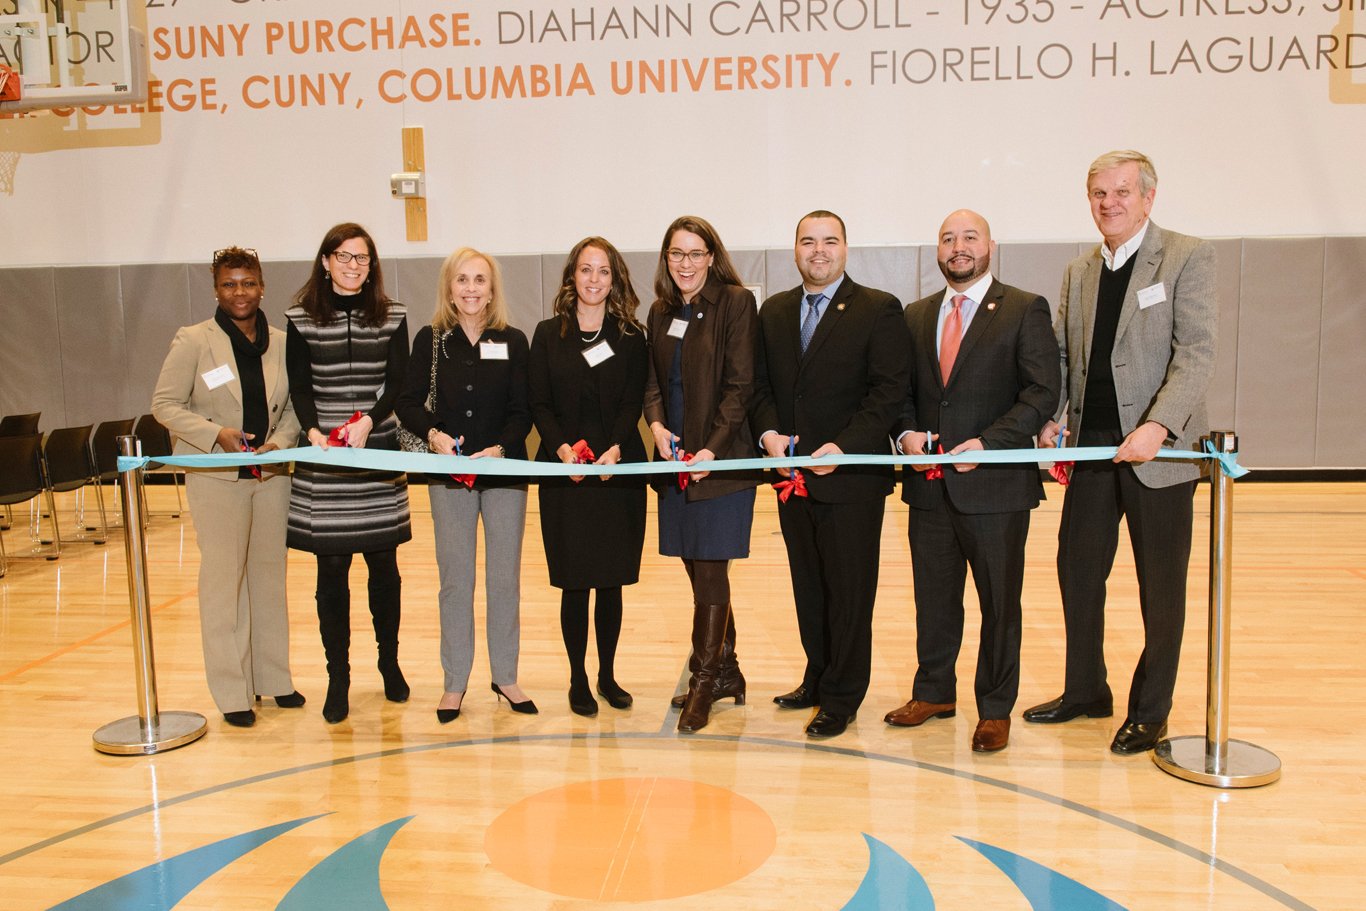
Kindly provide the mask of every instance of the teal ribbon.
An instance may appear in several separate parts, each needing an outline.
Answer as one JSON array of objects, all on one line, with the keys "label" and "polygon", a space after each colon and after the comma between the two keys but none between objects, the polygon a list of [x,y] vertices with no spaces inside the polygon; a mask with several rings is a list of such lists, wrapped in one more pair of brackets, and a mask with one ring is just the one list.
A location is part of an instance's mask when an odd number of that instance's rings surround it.
[{"label": "teal ribbon", "polygon": [[[260,453],[220,453],[156,457],[120,456],[117,463],[120,472],[144,468],[150,461],[190,469],[213,469],[298,462],[325,468],[329,467],[437,474],[461,474],[544,477],[675,474],[680,471],[723,471],[851,465],[1017,464],[1062,461],[1090,461],[1113,460],[1117,447],[1070,447],[1062,449],[1026,449],[969,451],[956,455],[940,454],[913,456],[885,454],[838,454],[815,458],[808,456],[730,459],[699,462],[690,467],[671,461],[621,463],[614,465],[570,464],[499,458],[477,458],[333,446],[327,449],[304,447]],[[1240,478],[1249,472],[1236,462],[1237,453],[1215,453],[1208,444],[1205,452],[1160,449],[1157,459],[1180,461],[1217,460],[1230,477]]]},{"label": "teal ribbon", "polygon": [[1207,457],[1218,461],[1221,465],[1225,474],[1235,480],[1248,474],[1250,470],[1237,463],[1237,452],[1228,453],[1216,452],[1212,442],[1207,439],[1204,443],[1204,449]]}]

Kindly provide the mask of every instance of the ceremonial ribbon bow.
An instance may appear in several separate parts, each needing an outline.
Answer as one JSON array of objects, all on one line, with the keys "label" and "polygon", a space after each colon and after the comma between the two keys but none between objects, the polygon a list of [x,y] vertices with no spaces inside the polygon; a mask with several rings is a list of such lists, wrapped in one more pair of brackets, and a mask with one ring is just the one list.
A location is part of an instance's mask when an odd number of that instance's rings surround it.
[{"label": "ceremonial ribbon bow", "polygon": [[[943,478],[943,470],[941,465],[936,464],[927,468],[924,475],[927,480],[938,480]],[[939,454],[944,454],[944,450],[941,442],[937,447],[935,451]],[[931,438],[927,435],[927,441]]]},{"label": "ceremonial ribbon bow", "polygon": [[346,422],[332,429],[328,435],[328,443],[331,445],[349,445],[347,428],[361,419],[362,415],[361,411],[357,410],[353,414]]},{"label": "ceremonial ribbon bow", "polygon": [[[476,479],[477,475],[473,474],[451,474],[450,477],[455,481],[464,485],[467,489],[471,489]],[[459,438],[455,438],[455,455],[462,456],[463,454],[459,440]]]},{"label": "ceremonial ribbon bow", "polygon": [[[777,492],[780,502],[786,503],[791,496],[808,497],[808,493],[803,475],[800,470],[793,468],[790,473],[790,478],[774,482],[773,486]],[[788,456],[795,457],[795,441],[789,437]]]},{"label": "ceremonial ribbon bow", "polygon": [[[574,454],[576,464],[590,464],[595,461],[596,456],[591,448],[587,443],[585,439],[581,439],[572,445],[571,448]],[[574,479],[574,483],[579,483],[583,478]]]},{"label": "ceremonial ribbon bow", "polygon": [[[1070,484],[1070,474],[1075,463],[1071,461],[1055,461],[1049,470],[1049,474],[1061,485],[1065,487]],[[1065,424],[1058,429],[1057,438],[1057,448],[1061,451],[1065,432]]]},{"label": "ceremonial ribbon bow", "polygon": [[[677,441],[671,440],[671,455],[674,461],[688,461],[694,456],[684,450],[680,450],[677,445]],[[689,472],[681,471],[676,474],[678,487],[680,491],[686,490],[690,480]]]},{"label": "ceremonial ribbon bow", "polygon": [[[249,468],[250,472],[255,479],[260,480],[262,476],[259,466],[252,464]],[[256,451],[244,438],[242,444],[242,451],[246,453],[253,453]]]}]

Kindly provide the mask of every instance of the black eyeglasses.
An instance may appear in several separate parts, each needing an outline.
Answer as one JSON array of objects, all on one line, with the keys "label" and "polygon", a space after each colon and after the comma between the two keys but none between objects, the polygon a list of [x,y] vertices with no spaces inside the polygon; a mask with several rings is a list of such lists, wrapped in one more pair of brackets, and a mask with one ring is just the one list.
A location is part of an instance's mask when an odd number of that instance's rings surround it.
[{"label": "black eyeglasses", "polygon": [[686,251],[679,249],[673,248],[667,250],[666,254],[669,261],[675,263],[680,263],[686,258],[694,265],[700,264],[710,253],[706,250],[698,250]]},{"label": "black eyeglasses", "polygon": [[335,250],[330,255],[336,259],[339,263],[346,264],[350,263],[354,260],[358,265],[365,266],[370,264],[372,258],[369,253],[354,254],[341,250]]}]

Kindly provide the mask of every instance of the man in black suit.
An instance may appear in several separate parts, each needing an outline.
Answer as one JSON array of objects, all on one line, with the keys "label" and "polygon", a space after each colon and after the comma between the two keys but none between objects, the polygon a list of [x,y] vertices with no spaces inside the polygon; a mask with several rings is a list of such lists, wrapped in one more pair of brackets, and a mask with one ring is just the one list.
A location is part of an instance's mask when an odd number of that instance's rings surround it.
[{"label": "man in black suit", "polygon": [[[820,209],[800,219],[796,234],[795,258],[803,285],[770,297],[760,310],[760,344],[752,422],[765,452],[773,458],[788,455],[790,445],[798,455],[891,452],[890,433],[900,413],[909,376],[906,339],[899,301],[890,294],[858,285],[844,271],[847,249],[844,223],[837,215]],[[871,660],[871,627],[879,564],[879,541],[885,505],[894,477],[890,466],[819,466],[802,472],[807,496],[792,495],[777,508],[788,553],[799,631],[807,662],[801,686],[773,701],[786,708],[820,707],[805,729],[810,737],[831,737],[844,732],[867,692]]]},{"label": "man in black suit", "polygon": [[[1030,511],[1041,501],[1042,487],[1036,463],[958,464],[932,472],[921,465],[905,472],[902,499],[911,506],[908,522],[916,608],[918,666],[910,702],[886,715],[887,724],[913,728],[930,719],[952,717],[956,711],[956,662],[962,641],[966,571],[971,566],[982,617],[975,687],[979,720],[971,741],[974,752],[995,752],[1007,747],[1011,714],[1018,691],[1022,617],[1021,597]],[[907,306],[904,316],[910,335],[912,377],[899,429],[898,446],[904,454],[1028,448],[1055,408],[1062,384],[1057,349],[1046,298],[999,283],[989,272],[994,247],[987,222],[975,212],[960,210],[948,216],[939,230],[937,260],[949,287]]]}]

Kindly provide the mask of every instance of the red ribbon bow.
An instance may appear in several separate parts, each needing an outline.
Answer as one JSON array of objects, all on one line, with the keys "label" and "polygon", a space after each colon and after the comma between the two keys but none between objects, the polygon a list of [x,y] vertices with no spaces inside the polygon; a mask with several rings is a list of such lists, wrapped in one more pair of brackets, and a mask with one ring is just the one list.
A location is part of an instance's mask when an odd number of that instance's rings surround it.
[{"label": "red ribbon bow", "polygon": [[347,438],[347,428],[361,419],[362,415],[361,411],[357,410],[353,414],[345,423],[334,428],[328,433],[328,441],[329,445],[349,445]]},{"label": "red ribbon bow", "polygon": [[[928,480],[937,480],[943,478],[943,470],[941,465],[936,464],[929,467],[925,472],[925,478]],[[945,454],[941,443],[936,450],[938,454]]]},{"label": "red ribbon bow", "polygon": [[1075,463],[1072,461],[1060,461],[1054,463],[1049,470],[1049,474],[1061,485],[1065,487],[1069,485],[1070,481],[1070,473]]},{"label": "red ribbon bow", "polygon": [[[596,456],[591,448],[583,438],[570,446],[575,457],[575,464],[590,464],[595,461]],[[576,484],[580,482],[583,478],[573,479]]]},{"label": "red ribbon bow", "polygon": [[[260,468],[256,465],[250,465],[249,468],[250,472],[254,478],[259,480],[262,477]],[[254,453],[255,449],[243,439],[242,447],[242,451],[246,453]]]},{"label": "red ribbon bow", "polygon": [[[676,476],[678,487],[680,491],[686,490],[690,481],[690,474],[686,471],[679,471]],[[681,462],[685,462],[693,458],[695,455],[680,449],[676,451],[677,453],[677,460]]]},{"label": "red ribbon bow", "polygon": [[808,497],[808,493],[803,475],[799,469],[792,469],[790,478],[774,482],[773,486],[777,492],[780,502],[786,503],[791,496]]},{"label": "red ribbon bow", "polygon": [[477,477],[475,474],[451,474],[450,477],[456,482],[464,485],[467,489],[471,489]]},{"label": "red ribbon bow", "polygon": [[596,455],[584,439],[582,439],[573,444],[571,448],[576,458],[576,464],[590,464],[595,461]]}]

